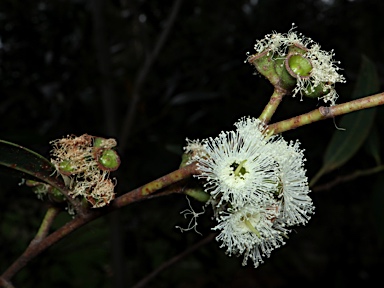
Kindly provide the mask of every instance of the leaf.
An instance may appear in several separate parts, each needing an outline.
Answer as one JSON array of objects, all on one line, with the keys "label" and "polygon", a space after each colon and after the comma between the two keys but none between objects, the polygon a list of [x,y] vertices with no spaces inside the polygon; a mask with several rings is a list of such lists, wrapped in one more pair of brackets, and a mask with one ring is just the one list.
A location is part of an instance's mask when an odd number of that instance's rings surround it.
[{"label": "leaf", "polygon": [[[329,143],[323,158],[323,165],[319,172],[314,177],[311,182],[311,186],[324,174],[329,172],[341,166],[349,160],[360,148],[368,136],[373,123],[376,109],[372,108],[344,115],[341,119],[339,125],[343,130],[336,130],[333,135]],[[361,65],[354,91],[351,98],[356,99],[361,97],[370,95],[378,91],[380,87],[375,64],[363,55]]]},{"label": "leaf", "polygon": [[59,189],[65,186],[61,178],[57,178],[52,176],[55,172],[55,168],[50,161],[39,154],[22,146],[9,142],[0,139],[0,165],[10,168],[35,177]]},{"label": "leaf", "polygon": [[381,163],[380,148],[380,143],[379,134],[377,128],[378,127],[372,127],[371,132],[368,137],[364,147],[367,154],[371,155],[375,160],[377,165],[380,165]]}]

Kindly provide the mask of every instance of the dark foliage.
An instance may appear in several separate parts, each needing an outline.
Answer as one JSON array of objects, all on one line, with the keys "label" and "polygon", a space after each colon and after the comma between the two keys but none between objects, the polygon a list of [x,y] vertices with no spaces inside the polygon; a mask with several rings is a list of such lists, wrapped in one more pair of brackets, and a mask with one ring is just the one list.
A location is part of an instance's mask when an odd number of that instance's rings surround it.
[{"label": "dark foliage", "polygon": [[[0,139],[16,142],[49,157],[49,141],[65,135],[86,133],[115,138],[121,143],[122,164],[118,173],[118,193],[126,192],[177,168],[186,137],[193,139],[215,136],[222,130],[228,130],[236,120],[245,115],[259,116],[273,89],[264,79],[253,75],[253,67],[244,63],[247,51],[252,52],[254,42],[273,30],[287,32],[294,21],[300,32],[320,43],[324,50],[334,49],[348,83],[336,87],[340,96],[338,103],[347,101],[351,95],[363,53],[374,61],[381,77],[383,73],[384,26],[378,24],[384,13],[384,2],[372,0],[284,1],[275,0],[207,1],[183,1],[174,24],[165,43],[150,69],[140,90],[133,123],[126,138],[122,139],[122,127],[130,107],[138,75],[148,57],[152,55],[157,40],[164,28],[173,4],[171,0],[159,1],[105,1],[101,9],[94,8],[97,1],[73,0],[42,1],[1,0],[0,5]],[[214,240],[149,282],[149,287],[318,287],[328,286],[341,287],[357,284],[365,286],[375,283],[384,267],[383,258],[384,230],[382,208],[384,201],[382,173],[343,183],[332,190],[312,193],[317,212],[306,227],[298,227],[286,246],[277,250],[257,269],[241,266],[241,259],[227,257]],[[130,287],[164,262],[201,240],[201,236],[192,232],[181,234],[174,225],[188,225],[179,213],[187,207],[184,197],[176,195],[129,206],[118,213],[120,221],[119,236],[112,232],[110,218],[100,219],[71,235],[44,253],[19,273],[13,280],[16,287]],[[32,238],[43,216],[45,207],[27,187],[17,185],[21,180],[0,169],[0,267],[2,271],[15,260]],[[306,151],[308,176],[313,176],[320,167],[325,148],[335,128],[331,119],[284,133],[286,139],[299,139]],[[286,98],[271,122],[285,119],[313,109],[321,104],[315,99]],[[375,160],[362,148],[345,166],[321,178],[320,184],[357,170],[375,166]],[[111,249],[114,237],[121,237],[123,248],[117,247],[122,257],[120,270],[112,264]],[[383,133],[383,109],[379,107],[374,128]],[[205,236],[210,233],[210,218],[208,214],[198,228]],[[64,214],[55,222],[55,228],[70,218]],[[123,279],[124,286],[112,285],[113,279]],[[197,210],[201,209],[197,203],[193,203]]]}]

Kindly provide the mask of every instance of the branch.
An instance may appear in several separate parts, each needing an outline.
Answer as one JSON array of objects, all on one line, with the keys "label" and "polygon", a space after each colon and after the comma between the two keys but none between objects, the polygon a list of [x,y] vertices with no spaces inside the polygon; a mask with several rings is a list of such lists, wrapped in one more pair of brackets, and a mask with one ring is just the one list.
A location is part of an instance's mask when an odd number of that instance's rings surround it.
[{"label": "branch", "polygon": [[88,210],[88,212],[78,216],[48,236],[44,237],[51,222],[50,220],[54,215],[53,210],[47,211],[47,214],[43,221],[42,228],[40,228],[38,233],[39,237],[39,241],[32,240],[32,242],[24,252],[3,274],[0,278],[0,284],[4,286],[8,283],[10,279],[28,263],[42,252],[69,234],[74,231],[95,219],[134,202],[148,199],[173,193],[180,192],[180,189],[174,189],[169,192],[165,191],[156,194],[154,193],[174,183],[176,183],[197,173],[197,163],[193,163],[184,167],[174,171],[164,176],[123,195],[114,200],[109,207],[101,208],[93,210]]},{"label": "branch", "polygon": [[110,209],[116,209],[125,206],[133,202],[136,202],[145,199],[152,194],[163,188],[179,181],[187,178],[197,173],[197,163],[195,162],[168,174],[143,186],[121,196],[115,199],[111,204]]},{"label": "branch", "polygon": [[47,236],[50,228],[54,220],[59,213],[60,211],[60,209],[56,207],[49,207],[44,218],[38,231],[35,237],[31,242],[31,244],[37,242],[39,242]]},{"label": "branch", "polygon": [[369,96],[355,100],[341,104],[329,107],[324,107],[322,106],[317,109],[307,113],[282,121],[269,125],[269,130],[276,134],[277,134],[309,124],[318,121],[326,119],[345,114],[359,110],[370,108],[384,104],[384,93],[381,93]]},{"label": "branch", "polygon": [[317,192],[329,190],[335,186],[344,182],[350,181],[359,177],[364,176],[365,176],[380,172],[384,170],[384,165],[381,165],[376,167],[364,170],[358,170],[348,175],[340,176],[336,178],[332,181],[321,185],[316,186],[312,188],[312,191]]},{"label": "branch", "polygon": [[148,56],[145,61],[136,78],[132,94],[130,105],[125,118],[123,121],[122,129],[120,135],[120,147],[122,151],[124,150],[127,142],[134,119],[136,112],[136,107],[139,100],[140,92],[142,86],[149,72],[151,67],[155,61],[164,45],[170,33],[172,27],[175,21],[181,6],[182,0],[175,0],[170,14],[164,29],[160,35],[156,43],[152,52]]},{"label": "branch", "polygon": [[160,273],[168,268],[174,264],[180,261],[184,258],[198,249],[202,246],[208,243],[213,240],[216,234],[212,233],[206,237],[183,252],[177,255],[166,262],[165,262],[144,278],[137,283],[137,284],[132,287],[135,288],[141,288],[143,287]]}]

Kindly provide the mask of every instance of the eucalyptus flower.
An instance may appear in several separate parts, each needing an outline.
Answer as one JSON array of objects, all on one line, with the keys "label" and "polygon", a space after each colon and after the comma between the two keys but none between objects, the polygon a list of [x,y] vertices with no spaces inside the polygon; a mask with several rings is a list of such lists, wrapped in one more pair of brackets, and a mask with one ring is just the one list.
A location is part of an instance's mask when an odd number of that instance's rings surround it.
[{"label": "eucalyptus flower", "polygon": [[273,148],[271,145],[266,145],[268,141],[263,138],[262,132],[257,129],[251,134],[242,133],[242,128],[234,131],[221,132],[218,137],[208,139],[204,142],[205,152],[205,156],[197,159],[199,174],[195,176],[206,181],[204,185],[206,191],[214,198],[218,200],[218,206],[228,202],[233,207],[241,207],[248,203],[257,202],[261,199],[270,197],[270,193],[277,189],[278,178],[276,173],[277,165],[272,156]]},{"label": "eucalyptus flower", "polygon": [[[299,147],[299,142],[287,142],[280,136],[272,135],[259,119],[248,117],[243,117],[233,125],[237,128],[233,131],[221,132],[218,137],[195,142],[189,141],[186,151],[203,151],[203,153],[196,153],[193,161],[197,161],[197,166],[200,173],[194,176],[204,181],[204,190],[211,196],[206,205],[211,205],[213,210],[213,218],[217,221],[217,225],[211,229],[221,231],[216,238],[226,250],[227,254],[232,255],[243,256],[243,266],[250,258],[256,267],[263,262],[263,258],[269,257],[272,251],[284,244],[291,225],[306,224],[314,210],[312,201],[308,194],[310,192],[304,167],[305,158],[303,152]],[[194,223],[187,230],[194,228],[198,224]],[[199,214],[192,213],[195,221]]]},{"label": "eucalyptus flower", "polygon": [[221,231],[215,240],[222,242],[220,248],[226,247],[226,253],[230,255],[234,255],[238,256],[243,255],[243,264],[245,266],[249,257],[254,263],[255,269],[261,263],[263,263],[263,257],[269,257],[272,251],[285,243],[284,238],[289,232],[281,222],[277,221],[277,202],[272,200],[268,200],[246,205],[236,210],[230,208],[226,211],[221,212],[217,219],[219,223],[212,229]]},{"label": "eucalyptus flower", "polygon": [[306,175],[306,171],[304,167],[305,158],[303,153],[304,151],[299,148],[300,143],[298,141],[288,143],[285,141],[275,142],[274,144],[276,152],[275,155],[278,166],[278,170],[279,182],[277,196],[280,200],[279,211],[279,217],[288,225],[306,224],[310,218],[310,215],[314,213],[314,208],[312,200],[308,195],[310,192]]}]

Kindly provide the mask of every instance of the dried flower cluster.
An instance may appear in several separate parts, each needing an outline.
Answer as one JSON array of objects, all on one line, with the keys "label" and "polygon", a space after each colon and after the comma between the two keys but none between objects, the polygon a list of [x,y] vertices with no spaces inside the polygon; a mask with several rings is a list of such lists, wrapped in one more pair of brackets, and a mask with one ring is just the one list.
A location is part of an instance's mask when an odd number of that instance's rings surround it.
[{"label": "dried flower cluster", "polygon": [[[336,65],[341,63],[332,59],[334,55],[333,49],[329,52],[321,50],[320,45],[316,43],[310,38],[305,37],[300,33],[298,34],[293,30],[297,27],[293,26],[288,33],[279,33],[275,32],[268,34],[262,39],[257,41],[254,48],[258,54],[268,51],[266,55],[271,55],[278,59],[282,59],[286,58],[285,62],[288,61],[289,56],[295,55],[299,55],[298,60],[302,57],[307,60],[311,68],[307,75],[304,76],[299,73],[292,75],[297,79],[296,86],[293,90],[293,96],[299,94],[302,96],[307,96],[313,93],[317,90],[322,90],[320,98],[325,102],[330,102],[333,106],[338,96],[334,87],[336,82],[344,83],[346,82],[344,77],[337,72],[341,69]],[[293,53],[290,49],[295,48]],[[287,67],[289,71],[291,69]]]},{"label": "dried flower cluster", "polygon": [[283,138],[276,136],[267,136],[268,132],[259,120],[254,118],[242,118],[235,125],[235,131],[222,132],[215,138],[211,138],[201,141],[189,141],[185,149],[191,156],[190,161],[197,161],[200,174],[195,176],[204,181],[204,190],[212,196],[209,202],[212,206],[217,224],[213,229],[221,232],[216,239],[222,243],[220,247],[226,247],[228,255],[244,255],[243,266],[250,257],[256,267],[263,262],[262,257],[269,257],[272,250],[284,244],[284,240],[289,232],[289,226],[307,223],[314,211],[313,203],[308,194],[310,192],[305,174],[303,151],[299,149],[299,143],[287,143]]},{"label": "dried flower cluster", "polygon": [[110,171],[116,170],[121,162],[117,154],[113,149],[116,145],[115,139],[106,139],[92,136],[87,134],[79,136],[68,136],[64,138],[52,141],[53,148],[51,152],[52,157],[51,161],[56,168],[58,172],[63,178],[66,184],[70,189],[70,196],[74,197],[82,197],[88,201],[94,208],[102,207],[110,203],[114,198],[114,190],[115,184],[109,177]]}]

